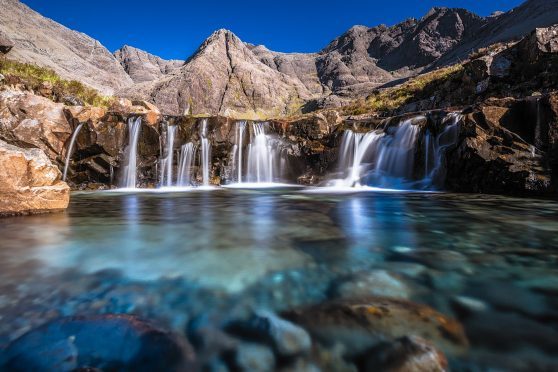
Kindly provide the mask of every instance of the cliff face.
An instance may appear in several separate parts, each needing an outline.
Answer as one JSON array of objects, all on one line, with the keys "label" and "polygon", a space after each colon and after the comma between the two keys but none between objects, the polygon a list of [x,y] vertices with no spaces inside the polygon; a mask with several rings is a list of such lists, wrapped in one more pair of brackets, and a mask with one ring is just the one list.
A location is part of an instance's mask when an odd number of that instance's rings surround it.
[{"label": "cliff face", "polygon": [[135,83],[140,83],[148,81],[152,81],[162,77],[181,67],[184,63],[184,61],[174,60],[166,60],[136,48],[126,45],[114,53],[115,58],[116,58],[133,81]]},{"label": "cliff face", "polygon": [[98,41],[82,33],[71,30],[39,14],[17,0],[0,0],[0,34],[3,33],[11,39],[13,47],[9,53],[10,58],[50,68],[66,79],[80,81],[106,94],[110,94],[126,86],[130,86],[133,82],[113,55]]}]

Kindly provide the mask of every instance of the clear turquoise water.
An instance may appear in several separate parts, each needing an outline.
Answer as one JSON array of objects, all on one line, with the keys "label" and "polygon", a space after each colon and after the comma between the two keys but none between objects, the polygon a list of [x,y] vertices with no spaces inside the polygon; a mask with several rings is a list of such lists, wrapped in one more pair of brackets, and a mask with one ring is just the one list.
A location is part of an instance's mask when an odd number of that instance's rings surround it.
[{"label": "clear turquoise water", "polygon": [[425,303],[463,322],[472,345],[470,355],[454,362],[454,369],[499,367],[505,369],[533,365],[548,367],[558,366],[555,352],[558,348],[558,202],[550,200],[520,199],[505,197],[432,193],[372,192],[337,194],[317,193],[302,189],[248,190],[223,189],[210,191],[121,193],[109,192],[73,193],[69,209],[64,213],[2,219],[0,225],[0,346],[49,319],[63,315],[118,312],[140,314],[182,332],[188,320],[201,313],[217,313],[247,305],[270,308],[277,311],[324,301],[340,294],[331,290],[348,278],[359,278],[374,270],[386,271],[408,290],[400,294],[416,302]]}]

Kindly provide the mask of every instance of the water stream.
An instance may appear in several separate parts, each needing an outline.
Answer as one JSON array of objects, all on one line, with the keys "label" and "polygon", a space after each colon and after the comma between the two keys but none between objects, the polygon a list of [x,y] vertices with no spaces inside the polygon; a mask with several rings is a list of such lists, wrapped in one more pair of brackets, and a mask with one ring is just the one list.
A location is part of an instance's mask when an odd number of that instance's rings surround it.
[{"label": "water stream", "polygon": [[66,181],[68,169],[71,161],[71,157],[73,154],[74,149],[76,140],[78,135],[84,124],[85,123],[80,123],[73,132],[67,152],[66,160],[63,173],[63,178],[61,180]]},{"label": "water stream", "polygon": [[124,161],[124,165],[122,168],[121,187],[126,188],[136,188],[137,184],[137,145],[141,129],[142,121],[141,116],[136,118],[130,118],[128,121],[128,145],[125,151]]}]

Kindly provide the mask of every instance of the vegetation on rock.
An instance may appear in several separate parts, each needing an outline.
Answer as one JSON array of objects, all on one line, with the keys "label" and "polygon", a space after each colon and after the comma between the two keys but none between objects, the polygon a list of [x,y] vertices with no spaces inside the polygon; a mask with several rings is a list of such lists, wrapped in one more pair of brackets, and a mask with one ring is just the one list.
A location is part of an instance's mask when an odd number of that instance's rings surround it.
[{"label": "vegetation on rock", "polygon": [[51,69],[27,63],[18,62],[4,57],[0,59],[0,72],[5,78],[2,84],[11,85],[22,85],[27,89],[38,92],[42,95],[52,99],[57,102],[61,102],[71,98],[81,103],[94,106],[107,107],[112,103],[113,97],[102,95],[96,90],[74,80],[67,80],[63,79]]}]

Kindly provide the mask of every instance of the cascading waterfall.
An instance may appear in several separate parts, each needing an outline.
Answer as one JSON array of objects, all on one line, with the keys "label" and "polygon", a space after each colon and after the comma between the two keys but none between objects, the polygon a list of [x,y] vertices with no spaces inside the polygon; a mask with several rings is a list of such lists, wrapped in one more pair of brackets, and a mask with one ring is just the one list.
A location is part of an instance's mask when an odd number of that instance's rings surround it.
[{"label": "cascading waterfall", "polygon": [[432,135],[427,131],[424,138],[425,150],[425,176],[421,183],[426,186],[441,184],[445,178],[444,156],[448,147],[452,146],[457,142],[459,133],[459,123],[462,118],[462,114],[452,113],[444,120],[445,127],[443,131],[437,136],[432,139]]},{"label": "cascading waterfall", "polygon": [[191,142],[182,145],[180,154],[179,163],[179,170],[177,182],[178,186],[186,187],[193,185],[192,176],[192,172],[194,161],[196,149],[195,145]]},{"label": "cascading waterfall", "polygon": [[128,121],[128,145],[125,154],[125,163],[123,169],[121,186],[125,188],[135,188],[137,179],[137,147],[142,121],[140,116],[136,118],[130,118]]},{"label": "cascading waterfall", "polygon": [[68,170],[75,144],[75,142],[80,131],[84,124],[85,123],[80,123],[76,128],[73,133],[70,142],[68,149],[67,154],[66,160],[64,168],[63,176],[62,180],[66,182],[67,174]]},{"label": "cascading waterfall", "polygon": [[243,182],[242,178],[243,164],[243,142],[245,133],[246,123],[245,121],[240,121],[236,123],[235,134],[235,145],[233,146],[232,159],[232,164],[234,165],[236,173],[236,180],[239,184]]},{"label": "cascading waterfall", "polygon": [[211,151],[211,145],[207,136],[207,119],[202,119],[202,126],[200,134],[201,142],[201,154],[202,172],[202,176],[203,186],[209,186],[210,165]]},{"label": "cascading waterfall", "polygon": [[421,126],[415,125],[416,119],[425,119],[421,117],[417,117],[406,120],[396,126],[389,126],[384,131],[376,130],[366,133],[356,133],[349,130],[344,133],[340,149],[339,158],[340,171],[344,174],[344,179],[334,180],[331,184],[337,187],[358,187],[364,185],[380,187],[396,187],[429,188],[436,184],[440,184],[445,177],[444,154],[448,147],[456,143],[458,138],[458,124],[462,115],[450,114],[444,121],[445,129],[434,138],[427,129],[423,135],[424,157],[424,177],[420,180],[414,179],[414,169]]},{"label": "cascading waterfall", "polygon": [[253,131],[252,140],[248,147],[247,170],[247,176],[248,182],[263,183],[273,183],[273,176],[274,152],[266,134],[265,135],[264,123],[254,123],[252,127]]},{"label": "cascading waterfall", "polygon": [[167,131],[166,146],[165,155],[161,162],[161,167],[160,184],[168,187],[172,186],[173,182],[173,170],[174,150],[175,134],[176,136],[177,126],[167,125]]},{"label": "cascading waterfall", "polygon": [[[231,156],[233,167],[233,179],[239,184],[270,184],[280,180],[287,164],[281,141],[274,136],[266,133],[269,124],[262,122],[250,123],[249,127],[245,121],[240,121],[236,123],[235,136],[235,144],[232,151]],[[250,128],[250,137],[248,143],[244,144],[247,128]]]}]

